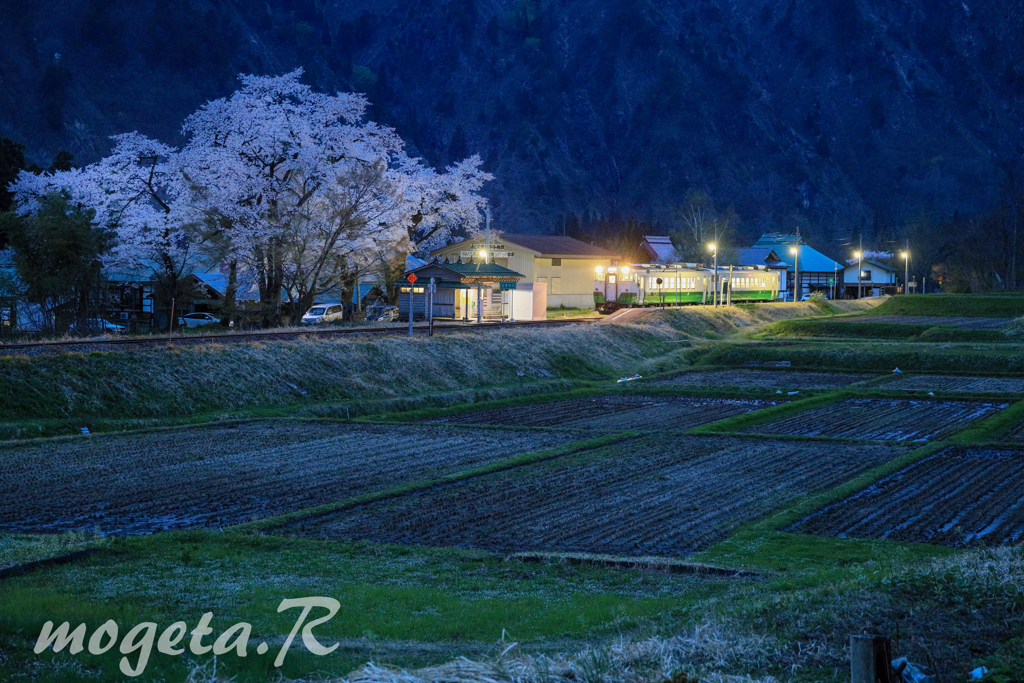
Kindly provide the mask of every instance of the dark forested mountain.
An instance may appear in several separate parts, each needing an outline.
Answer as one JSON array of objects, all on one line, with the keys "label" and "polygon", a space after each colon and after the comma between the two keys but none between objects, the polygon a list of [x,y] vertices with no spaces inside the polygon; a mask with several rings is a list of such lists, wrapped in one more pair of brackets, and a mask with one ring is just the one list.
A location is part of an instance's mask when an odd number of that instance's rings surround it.
[{"label": "dark forested mountain", "polygon": [[134,129],[176,144],[182,119],[204,101],[234,91],[238,72],[278,74],[302,65],[309,83],[324,90],[362,90],[372,99],[371,117],[396,127],[417,153],[436,166],[477,151],[497,178],[487,189],[501,227],[516,231],[549,231],[568,221],[635,218],[667,227],[688,191],[704,191],[720,207],[733,206],[747,234],[800,226],[823,239],[898,225],[926,214],[938,218],[989,211],[1024,167],[1024,9],[1018,0],[116,0],[7,1],[0,19],[0,134],[26,144],[26,157],[45,167],[58,150],[67,149],[83,164],[108,150],[107,135]]}]

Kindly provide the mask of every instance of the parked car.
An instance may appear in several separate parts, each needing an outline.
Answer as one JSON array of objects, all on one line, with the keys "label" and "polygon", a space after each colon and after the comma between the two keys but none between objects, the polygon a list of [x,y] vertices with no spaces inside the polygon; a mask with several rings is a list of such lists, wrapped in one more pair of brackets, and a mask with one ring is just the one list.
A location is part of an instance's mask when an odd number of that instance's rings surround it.
[{"label": "parked car", "polygon": [[398,320],[399,314],[399,310],[397,306],[391,305],[384,303],[375,303],[366,309],[366,321],[393,321]]},{"label": "parked car", "polygon": [[[85,321],[86,324],[84,332],[89,333],[114,334],[120,334],[125,332],[127,328],[123,326],[115,324],[107,320],[99,318],[92,318]],[[69,330],[74,331],[78,331],[77,322],[70,325]]]},{"label": "parked car", "polygon": [[338,303],[319,303],[314,305],[301,317],[301,324],[322,324],[327,322],[342,321],[344,314],[344,308],[342,304]]},{"label": "parked car", "polygon": [[211,324],[219,323],[220,319],[209,313],[201,312],[184,315],[180,320],[189,328],[193,328]]}]

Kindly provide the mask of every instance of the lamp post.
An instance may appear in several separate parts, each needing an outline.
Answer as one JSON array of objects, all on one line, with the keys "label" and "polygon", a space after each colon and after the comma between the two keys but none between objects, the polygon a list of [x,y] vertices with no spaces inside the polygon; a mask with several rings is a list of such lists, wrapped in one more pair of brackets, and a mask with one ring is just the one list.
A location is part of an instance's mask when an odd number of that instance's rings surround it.
[{"label": "lamp post", "polygon": [[799,247],[794,247],[789,250],[795,255],[794,266],[794,303],[798,302],[800,298],[799,261]]},{"label": "lamp post", "polygon": [[[477,322],[482,324],[483,308],[483,291],[482,284],[478,279],[477,286],[478,301],[477,304]],[[488,252],[482,249],[479,253],[485,265],[488,261]]]},{"label": "lamp post", "polygon": [[861,284],[862,276],[862,252],[857,251],[854,255],[858,260],[858,301],[862,296],[862,288]]},{"label": "lamp post", "polygon": [[715,289],[714,294],[714,305],[717,309],[719,302],[718,268],[717,263],[717,249],[716,244],[713,243],[708,246],[713,251],[714,257],[714,274],[713,281]]},{"label": "lamp post", "polygon": [[909,284],[908,276],[909,266],[909,252],[904,251],[901,255],[905,262],[905,266],[904,291],[904,295],[909,293],[908,283]]}]

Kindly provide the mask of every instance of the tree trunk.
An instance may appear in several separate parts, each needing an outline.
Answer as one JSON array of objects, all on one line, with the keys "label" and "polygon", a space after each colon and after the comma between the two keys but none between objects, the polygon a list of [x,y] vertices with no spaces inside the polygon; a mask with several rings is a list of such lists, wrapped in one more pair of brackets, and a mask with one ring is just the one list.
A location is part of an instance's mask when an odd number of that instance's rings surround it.
[{"label": "tree trunk", "polygon": [[258,248],[257,254],[264,257],[256,259],[260,265],[261,273],[260,293],[261,297],[261,314],[263,326],[268,328],[278,326],[280,322],[281,292],[284,280],[283,257],[283,248],[278,238],[274,238],[263,248]]},{"label": "tree trunk", "polygon": [[352,304],[355,285],[358,277],[353,274],[345,276],[341,281],[342,303],[344,308],[346,320],[351,320],[353,311],[355,310],[355,306]]},{"label": "tree trunk", "polygon": [[237,259],[231,259],[229,263],[228,283],[225,292],[225,297],[222,306],[222,321],[229,323],[235,320],[237,313]]},{"label": "tree trunk", "polygon": [[396,284],[400,281],[405,270],[405,257],[403,254],[400,260],[397,259],[386,264],[383,270],[385,292],[388,303],[392,305],[397,305],[399,292]]}]

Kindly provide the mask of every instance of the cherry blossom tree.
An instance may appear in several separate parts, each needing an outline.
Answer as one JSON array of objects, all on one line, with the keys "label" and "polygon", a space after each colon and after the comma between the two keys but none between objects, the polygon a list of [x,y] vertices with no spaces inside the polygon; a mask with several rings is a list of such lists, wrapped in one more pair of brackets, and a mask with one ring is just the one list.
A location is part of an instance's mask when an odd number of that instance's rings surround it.
[{"label": "cherry blossom tree", "polygon": [[363,120],[367,100],[359,94],[321,95],[300,82],[301,69],[279,77],[241,76],[242,88],[229,98],[211,101],[186,120],[183,129],[189,139],[179,156],[179,164],[192,189],[192,207],[214,213],[225,219],[236,255],[256,274],[266,323],[276,324],[282,289],[289,281],[297,291],[288,290],[300,309],[335,284],[346,284],[346,296],[358,270],[366,267],[370,247],[388,245],[396,260],[429,244],[443,242],[457,226],[471,231],[478,226],[484,200],[476,192],[491,176],[481,171],[479,157],[473,157],[439,174],[404,152],[404,143],[393,129]]},{"label": "cherry blossom tree", "polygon": [[319,295],[340,288],[347,299],[359,274],[375,267],[385,271],[405,262],[406,255],[445,244],[457,229],[471,233],[477,229],[485,201],[478,192],[491,176],[481,170],[481,160],[476,155],[438,172],[404,152],[404,143],[393,129],[364,119],[367,101],[361,94],[320,94],[300,82],[301,69],[278,77],[241,76],[241,88],[230,97],[211,101],[185,120],[182,130],[188,141],[180,151],[136,133],[115,137],[111,155],[85,168],[39,175],[22,172],[14,186],[19,213],[34,213],[47,193],[59,191],[77,206],[94,211],[96,223],[116,233],[116,245],[107,258],[109,265],[153,264],[164,277],[177,282],[205,256],[229,262],[231,283],[236,283],[239,269],[258,284],[265,324],[278,324],[282,290],[300,312]]}]

